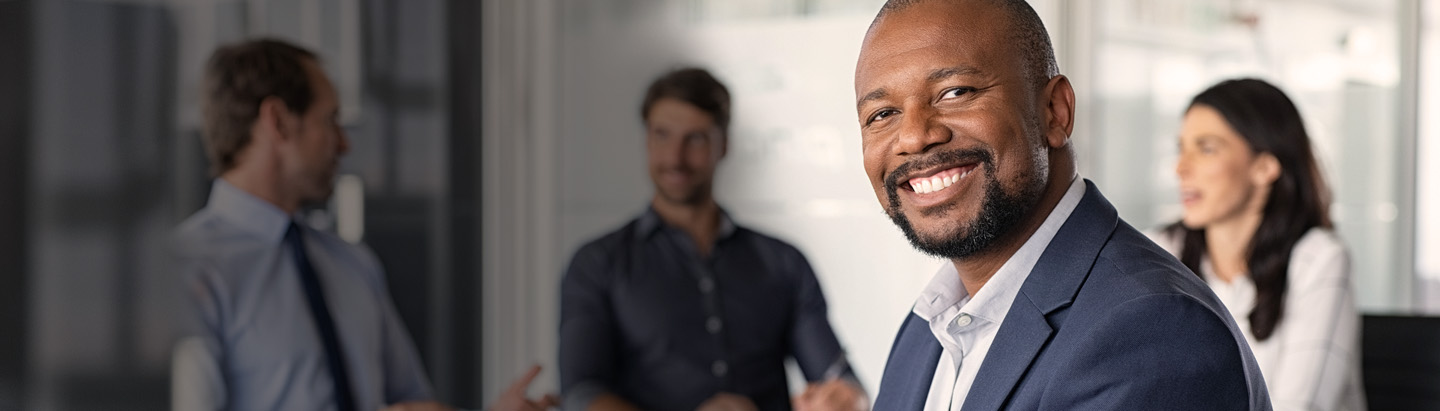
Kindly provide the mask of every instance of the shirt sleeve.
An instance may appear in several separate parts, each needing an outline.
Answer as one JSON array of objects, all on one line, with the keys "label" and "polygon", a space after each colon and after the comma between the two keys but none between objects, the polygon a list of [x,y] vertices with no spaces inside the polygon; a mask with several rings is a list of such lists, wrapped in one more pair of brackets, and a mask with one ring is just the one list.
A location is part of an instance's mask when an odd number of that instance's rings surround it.
[{"label": "shirt sleeve", "polygon": [[1271,338],[1279,338],[1279,356],[1274,367],[1266,376],[1275,410],[1305,410],[1326,411],[1338,409],[1352,373],[1356,373],[1359,321],[1350,280],[1350,261],[1343,247],[1334,243],[1311,242],[1296,248],[1291,257],[1292,264],[1281,327]]},{"label": "shirt sleeve", "polygon": [[803,255],[797,250],[791,249],[791,255],[782,260],[787,265],[786,269],[797,274],[797,295],[792,328],[790,332],[791,352],[807,381],[816,382],[831,378],[848,378],[859,385],[828,319],[828,307],[817,277]]},{"label": "shirt sleeve", "polygon": [[584,410],[597,397],[608,392],[616,376],[617,349],[614,314],[609,297],[609,280],[606,270],[607,259],[602,249],[592,244],[579,250],[572,260],[561,282],[561,309],[559,351],[559,367],[563,410]]},{"label": "shirt sleeve", "polygon": [[183,306],[175,311],[180,331],[172,351],[171,401],[173,410],[180,411],[224,410],[228,401],[228,392],[222,373],[224,361],[222,324],[215,282],[206,280],[214,277],[195,264],[183,265],[175,279],[173,292],[182,294],[176,301]]}]

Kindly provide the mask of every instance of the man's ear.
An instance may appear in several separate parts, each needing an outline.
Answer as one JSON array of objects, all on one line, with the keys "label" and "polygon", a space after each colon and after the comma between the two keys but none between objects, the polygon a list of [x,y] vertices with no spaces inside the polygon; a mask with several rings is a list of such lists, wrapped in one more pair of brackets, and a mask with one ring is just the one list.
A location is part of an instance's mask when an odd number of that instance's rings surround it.
[{"label": "man's ear", "polygon": [[1050,148],[1060,148],[1066,145],[1073,131],[1076,96],[1071,84],[1065,75],[1056,75],[1048,81],[1041,96],[1044,100],[1043,114],[1044,128],[1047,143]]},{"label": "man's ear", "polygon": [[291,138],[291,133],[294,128],[294,123],[298,121],[288,108],[284,101],[278,97],[271,96],[261,100],[254,128],[259,131],[258,135],[265,136],[281,141]]}]

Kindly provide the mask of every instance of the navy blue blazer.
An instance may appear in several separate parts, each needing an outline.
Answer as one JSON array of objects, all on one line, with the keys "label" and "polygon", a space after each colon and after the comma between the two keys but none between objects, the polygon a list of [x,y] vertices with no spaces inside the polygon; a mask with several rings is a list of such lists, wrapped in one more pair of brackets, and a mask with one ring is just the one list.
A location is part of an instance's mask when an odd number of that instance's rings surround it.
[{"label": "navy blue blazer", "polygon": [[[1122,220],[1094,185],[1087,179],[1084,197],[1053,239],[1022,286],[978,372],[962,408],[966,411],[1010,409],[1021,410],[1271,410],[1270,402],[1261,374],[1247,343],[1221,302],[1201,280],[1172,256]],[[911,313],[902,326],[886,363],[874,410],[923,410],[942,349],[925,320]]]}]

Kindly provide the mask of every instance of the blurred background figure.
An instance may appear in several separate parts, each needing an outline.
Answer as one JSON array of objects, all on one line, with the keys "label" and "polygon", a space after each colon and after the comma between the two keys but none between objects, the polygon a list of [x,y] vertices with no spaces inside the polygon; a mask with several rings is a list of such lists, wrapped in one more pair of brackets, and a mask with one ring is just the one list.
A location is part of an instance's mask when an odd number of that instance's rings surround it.
[{"label": "blurred background figure", "polygon": [[1343,241],[1336,235],[1329,216],[1330,192],[1312,152],[1310,140],[1298,109],[1281,90],[1262,80],[1245,79],[1223,81],[1197,95],[1185,113],[1179,134],[1179,160],[1176,166],[1185,213],[1182,220],[1150,236],[1209,284],[1234,317],[1259,362],[1275,410],[1365,410],[1360,368],[1359,315],[1356,310],[1350,259]]},{"label": "blurred background figure", "polygon": [[732,97],[726,87],[704,69],[686,68],[666,73],[649,85],[641,106],[649,170],[655,191],[646,210],[629,223],[579,248],[562,282],[559,357],[565,410],[787,410],[792,406],[785,373],[785,358],[792,357],[811,384],[794,400],[797,408],[817,410],[853,410],[865,407],[864,394],[829,323],[825,299],[815,275],[803,254],[787,243],[737,225],[716,202],[713,191],[716,167],[728,149]]},{"label": "blurred background figure", "polygon": [[432,388],[412,342],[391,301],[383,269],[370,250],[296,220],[302,207],[323,204],[332,194],[338,158],[349,150],[349,143],[338,123],[341,102],[315,53],[278,40],[251,40],[219,48],[210,58],[204,78],[205,146],[215,179],[206,206],[176,229],[177,266],[187,303],[178,310],[184,324],[173,362],[171,406],[177,410],[255,410],[300,409],[373,410],[394,404],[425,401],[424,408],[444,409],[433,402]]},{"label": "blurred background figure", "polygon": [[[165,251],[171,231],[211,197],[199,107],[204,63],[216,47],[248,38],[277,37],[316,52],[341,101],[339,124],[352,145],[338,166],[335,192],[324,208],[304,210],[305,224],[370,247],[386,270],[386,286],[441,401],[472,410],[492,404],[535,362],[547,369],[531,383],[533,393],[558,392],[560,280],[575,249],[636,217],[636,201],[654,194],[635,106],[652,80],[675,66],[702,66],[726,81],[734,102],[726,159],[717,166],[714,191],[733,220],[791,243],[806,256],[824,291],[833,328],[863,386],[876,387],[902,313],[874,307],[909,304],[941,262],[918,254],[882,213],[862,175],[851,85],[861,37],[882,0],[0,0],[0,410],[151,410],[168,408],[173,303],[159,297],[172,281]],[[1192,96],[1223,79],[1256,76],[1284,88],[1299,108],[1333,194],[1330,219],[1350,252],[1356,305],[1364,315],[1440,314],[1440,252],[1440,199],[1440,3],[1426,0],[1030,0],[1053,36],[1059,61],[1078,88],[1075,134],[1079,170],[1101,188],[1126,220],[1138,226],[1162,226],[1182,217],[1174,136]],[[807,385],[798,367],[787,365],[792,396]],[[1365,378],[1367,401],[1376,401],[1372,385],[1384,380]],[[1394,377],[1396,386],[1427,381]]]}]

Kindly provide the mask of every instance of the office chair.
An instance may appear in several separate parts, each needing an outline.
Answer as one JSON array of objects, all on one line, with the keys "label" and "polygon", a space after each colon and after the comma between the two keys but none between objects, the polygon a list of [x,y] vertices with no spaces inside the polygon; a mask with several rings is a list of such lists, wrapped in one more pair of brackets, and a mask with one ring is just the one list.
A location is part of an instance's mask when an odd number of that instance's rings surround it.
[{"label": "office chair", "polygon": [[1440,317],[1424,317],[1377,315],[1364,315],[1362,319],[1362,368],[1368,408],[1372,411],[1407,410],[1440,410]]}]

